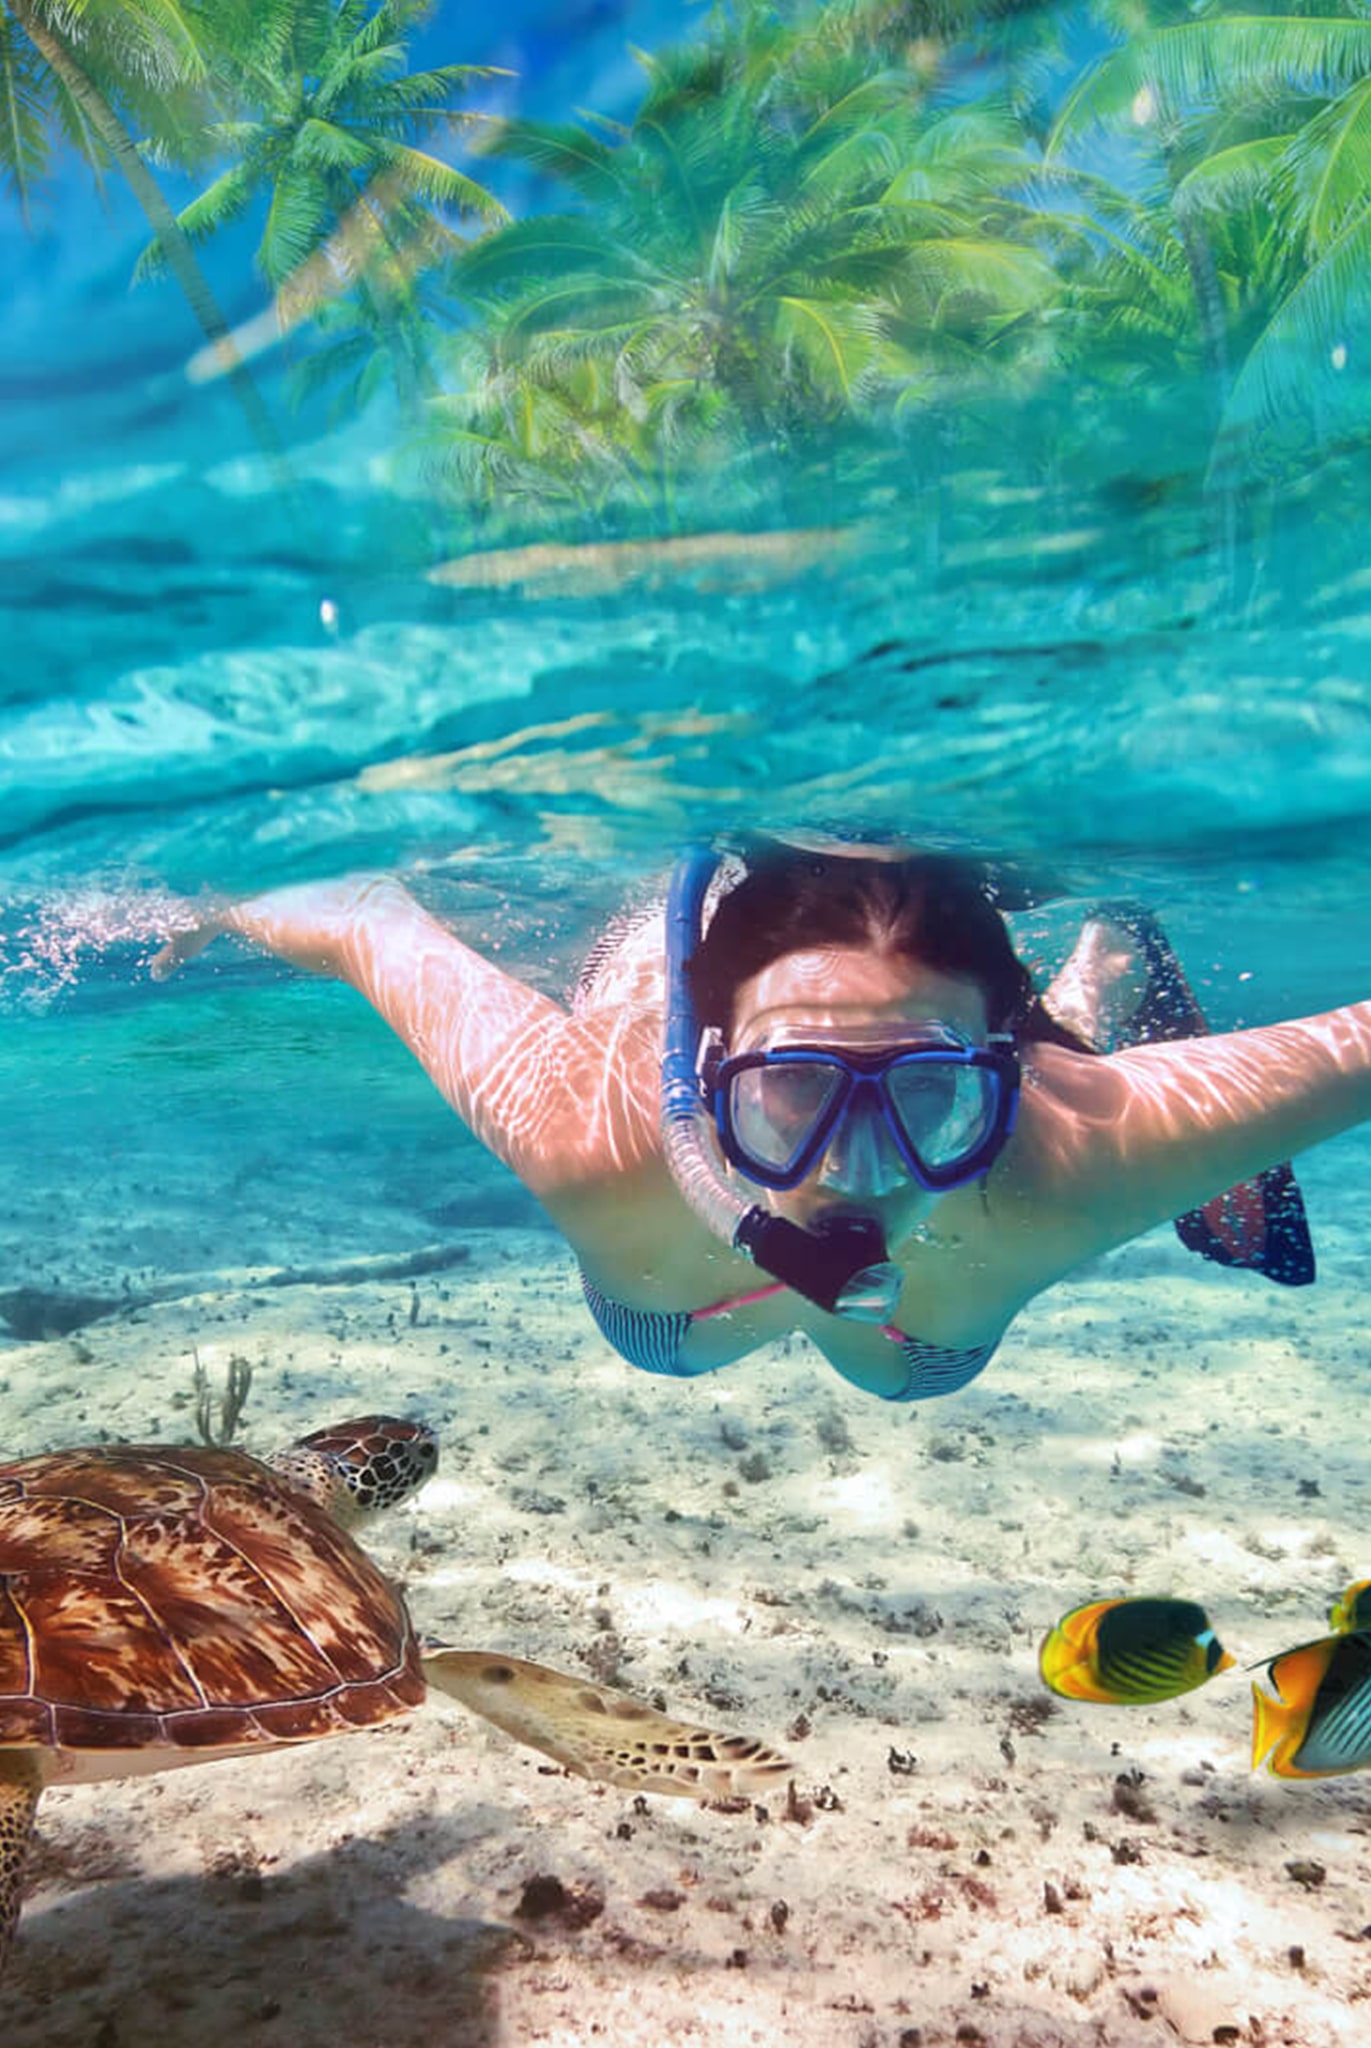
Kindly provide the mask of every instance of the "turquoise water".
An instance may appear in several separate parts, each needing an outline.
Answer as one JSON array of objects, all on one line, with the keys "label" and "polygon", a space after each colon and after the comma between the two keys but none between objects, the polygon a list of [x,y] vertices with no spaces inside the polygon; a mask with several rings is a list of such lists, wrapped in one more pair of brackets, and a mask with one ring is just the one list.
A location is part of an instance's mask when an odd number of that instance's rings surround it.
[{"label": "turquoise water", "polygon": [[[1308,619],[1255,626],[1198,612],[1187,561],[1128,577],[1129,528],[1099,532],[1063,566],[1049,535],[967,576],[909,561],[892,514],[838,566],[769,588],[711,590],[705,577],[607,596],[462,595],[354,562],[325,574],[272,553],[269,500],[220,496],[190,462],[135,491],[119,466],[35,478],[9,524],[4,635],[13,654],[0,730],[0,935],[11,1257],[81,1283],[86,1249],[36,1245],[22,1225],[30,1191],[98,1181],[115,1155],[184,1186],[206,1254],[230,1264],[260,1261],[278,1224],[245,1192],[227,1207],[216,1193],[224,1161],[283,1147],[304,1176],[338,1147],[423,1149],[435,1182],[483,1172],[481,1158],[393,1044],[345,992],[308,986],[222,943],[167,988],[146,975],[169,901],[380,864],[400,871],[462,934],[557,994],[609,911],[650,886],[685,836],[743,821],[867,820],[1037,859],[1074,894],[1139,894],[1161,908],[1216,1022],[1257,1022],[1357,998],[1371,979],[1360,848],[1371,795],[1366,623],[1354,595],[1328,599]],[[396,1190],[395,1243],[425,1232],[423,1201]],[[142,1225],[130,1190],[108,1222],[130,1258]],[[138,1263],[156,1264],[191,1223],[163,1217]],[[341,606],[336,638],[319,629],[320,592]],[[384,543],[384,507],[357,507]]]},{"label": "turquoise water", "polygon": [[[1159,910],[1214,1026],[1255,1024],[1364,998],[1371,988],[1364,845],[1371,814],[1371,524],[1337,474],[1262,500],[1249,540],[1221,546],[1199,448],[1173,427],[1100,449],[1097,473],[1046,479],[1030,455],[1043,423],[1005,401],[998,468],[946,466],[935,491],[897,449],[772,502],[710,479],[689,530],[722,535],[692,567],[602,552],[621,530],[522,516],[489,546],[558,545],[568,556],[447,573],[484,543],[386,466],[393,422],[287,415],[274,361],[260,372],[290,442],[290,493],[224,393],[181,375],[196,337],[174,295],[126,296],[135,232],[116,201],[108,248],[91,264],[88,215],[23,258],[0,381],[0,1447],[18,1457],[70,1432],[73,1403],[92,1432],[160,1429],[170,1367],[139,1410],[139,1305],[378,1263],[390,1274],[436,1247],[478,1250],[457,1330],[489,1276],[491,1328],[504,1332],[491,1408],[532,1403],[517,1450],[543,1488],[586,1386],[608,1446],[679,1429],[692,1484],[717,1451],[713,1390],[663,1389],[612,1358],[584,1317],[571,1261],[523,1189],[487,1157],[361,1000],[222,941],[163,986],[148,963],[187,903],[365,867],[391,869],[469,942],[558,997],[609,917],[652,894],[684,841],[746,825],[843,824],[1005,854],[1054,879],[1053,899],[1015,923],[1022,950],[1047,973],[1093,896],[1140,898]],[[1299,1331],[1299,1301],[1186,1264],[1178,1294],[1170,1234],[1050,1300],[973,1397],[1080,1439],[1100,1433],[1056,1313],[1160,1349],[1127,1426],[1164,1429],[1168,1371],[1185,1367],[1185,1287],[1233,1306],[1218,1364],[1239,1374],[1249,1345]],[[1352,1445],[1365,1134],[1338,1140],[1300,1167],[1345,1378],[1320,1381],[1328,1436]],[[938,1589],[956,1469],[934,1433],[963,1420],[888,1418],[835,1381],[825,1458],[853,1419],[868,1471],[928,1436],[924,1545],[907,1572]],[[1062,1511],[1030,1560],[1037,1602],[1112,1562],[1103,1466],[1078,1558]],[[819,1455],[785,1405],[789,1350],[736,1368],[752,1427],[794,1430],[794,1495],[806,1508]],[[1135,1504],[1134,1557],[1152,1528],[1219,1521],[1213,1474],[1208,1502]],[[504,1559],[540,1541],[546,1502],[484,1559],[487,1608],[502,1617]],[[384,1373],[404,1285],[388,1305],[356,1310],[369,1367]],[[541,1386],[522,1387],[521,1289],[539,1291]],[[261,1432],[305,1399],[284,1365],[255,1395]],[[675,1571],[676,1509],[623,1569]],[[888,1544],[911,1542],[900,1471],[872,1516]],[[229,296],[243,313],[257,304],[244,249],[229,257]],[[91,2038],[74,2004],[50,2034],[35,2003],[32,2040]],[[426,1381],[458,1438],[463,1380]],[[832,1566],[822,1531],[803,1560],[807,1600]],[[1022,1591],[976,1585],[965,1637],[983,1645],[981,1603]],[[130,1359],[84,1376],[89,1332]],[[64,1399],[49,1423],[31,1375],[50,1366]],[[1286,1577],[1323,1586],[1323,1552],[1294,1555]],[[994,1458],[976,1451],[978,1508],[994,1508]],[[723,1522],[713,1493],[698,1514],[702,1554]],[[1162,394],[1173,423],[1202,400],[1180,388]],[[323,1421],[343,1373],[307,1390]],[[1280,1641],[1318,1623],[1312,1590]],[[1077,1480],[1065,1449],[1051,1468],[1064,1500]],[[862,1584],[861,1527],[840,1569]],[[1028,1622],[1012,1638],[1031,1684]],[[389,1866],[366,1896],[383,1918]],[[1032,1378],[1058,1342],[1057,1381]]]},{"label": "turquoise water", "polygon": [[[651,888],[687,836],[744,822],[881,823],[1034,861],[1071,896],[1139,895],[1161,909],[1215,1023],[1256,1022],[1356,999],[1371,981],[1361,846],[1371,795],[1367,619],[1355,581],[1321,589],[1317,534],[1304,536],[1304,604],[1239,606],[1185,539],[1171,560],[1124,519],[1065,534],[1023,520],[971,562],[927,561],[924,532],[902,533],[899,506],[855,504],[821,562],[791,574],[770,555],[599,592],[452,590],[386,560],[389,500],[349,475],[345,435],[312,450],[340,559],[303,561],[290,548],[263,464],[199,464],[194,400],[183,398],[184,456],[143,469],[133,445],[98,457],[54,445],[6,500],[3,634],[11,653],[0,730],[0,1001],[8,1133],[3,1169],[13,1270],[85,1286],[94,1248],[33,1230],[33,1210],[125,1166],[108,1197],[100,1255],[150,1267],[269,1262],[301,1229],[287,1190],[319,1173],[335,1192],[327,1227],[343,1251],[364,1249],[329,1163],[349,1151],[391,1189],[386,1250],[425,1239],[454,1175],[512,1212],[522,1200],[470,1142],[386,1034],[345,991],[314,986],[223,942],[167,987],[152,984],[146,967],[176,900],[364,867],[393,867],[466,938],[560,995],[607,914]],[[1050,959],[1061,917],[1051,911],[1021,936]],[[56,398],[31,416],[59,444],[63,408]]]}]

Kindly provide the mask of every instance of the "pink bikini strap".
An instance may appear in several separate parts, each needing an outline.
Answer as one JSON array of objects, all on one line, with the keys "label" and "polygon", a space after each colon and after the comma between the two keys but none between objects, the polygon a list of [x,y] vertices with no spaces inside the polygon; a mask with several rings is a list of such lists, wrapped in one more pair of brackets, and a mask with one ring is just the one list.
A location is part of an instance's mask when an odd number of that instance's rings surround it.
[{"label": "pink bikini strap", "polygon": [[773,1296],[784,1291],[784,1283],[778,1281],[701,1308],[692,1312],[692,1320],[701,1320],[720,1315]]}]

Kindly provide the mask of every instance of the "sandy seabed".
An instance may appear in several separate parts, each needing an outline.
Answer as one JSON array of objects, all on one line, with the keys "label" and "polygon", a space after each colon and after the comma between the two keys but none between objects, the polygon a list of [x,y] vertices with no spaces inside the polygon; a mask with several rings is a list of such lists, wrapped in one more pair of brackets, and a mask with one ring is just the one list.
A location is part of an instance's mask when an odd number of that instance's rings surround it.
[{"label": "sandy seabed", "polygon": [[[1202,1265],[1161,1232],[1098,1264],[1024,1313],[981,1383],[946,1402],[891,1409],[847,1389],[800,1339],[690,1385],[637,1375],[606,1348],[584,1314],[570,1263],[546,1235],[510,1229],[471,1232],[465,1261],[428,1278],[264,1286],[258,1274],[208,1276],[189,1293],[0,1350],[8,1456],[101,1436],[172,1441],[190,1436],[192,1352],[221,1377],[236,1354],[255,1368],[243,1441],[264,1450],[333,1418],[378,1409],[425,1416],[442,1431],[439,1479],[365,1538],[431,1635],[534,1657],[665,1701],[681,1716],[767,1738],[794,1757],[801,1801],[731,1813],[589,1787],[442,1703],[386,1729],[283,1753],[45,1795],[30,1895],[0,2004],[5,2048],[337,2047],[562,2048],[933,2048],[1156,2048],[1167,2040],[1353,2048],[1371,2033],[1371,1776],[1294,1786],[1251,1776],[1248,1664],[1322,1632],[1329,1600],[1371,1567],[1360,1300],[1368,1268],[1350,1188],[1371,1182],[1371,1143],[1347,1139],[1303,1168],[1324,1277],[1298,1295]],[[1137,1710],[1052,1702],[1035,1675],[1040,1635],[1080,1600],[1134,1590],[1201,1599],[1240,1666],[1184,1700]]]}]

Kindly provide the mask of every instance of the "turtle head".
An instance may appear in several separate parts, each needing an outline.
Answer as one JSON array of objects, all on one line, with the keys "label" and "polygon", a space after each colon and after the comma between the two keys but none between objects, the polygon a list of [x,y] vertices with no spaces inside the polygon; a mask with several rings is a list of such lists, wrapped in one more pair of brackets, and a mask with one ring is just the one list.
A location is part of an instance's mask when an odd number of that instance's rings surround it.
[{"label": "turtle head", "polygon": [[347,1528],[397,1504],[431,1478],[439,1462],[436,1432],[423,1422],[373,1415],[326,1427],[301,1439],[264,1461],[280,1476],[307,1495]]}]

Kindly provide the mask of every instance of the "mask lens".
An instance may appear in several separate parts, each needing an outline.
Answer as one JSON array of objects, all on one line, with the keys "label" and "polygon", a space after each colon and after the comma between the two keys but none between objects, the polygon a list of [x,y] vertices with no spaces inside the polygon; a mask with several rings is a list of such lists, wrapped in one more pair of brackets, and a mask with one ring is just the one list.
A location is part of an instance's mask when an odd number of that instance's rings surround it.
[{"label": "mask lens", "polygon": [[994,1075],[983,1068],[934,1060],[910,1060],[893,1064],[885,1076],[889,1099],[912,1151],[926,1168],[939,1172],[974,1154],[985,1142],[994,1124],[998,1102]]},{"label": "mask lens", "polygon": [[788,1172],[815,1128],[823,1120],[844,1085],[844,1070],[819,1059],[805,1059],[749,1068],[734,1076],[729,1088],[728,1109],[734,1141],[742,1155],[771,1172]]},{"label": "mask lens", "polygon": [[910,1170],[889,1129],[887,1117],[871,1106],[858,1107],[855,1103],[838,1121],[820,1161],[819,1183],[853,1199],[879,1198],[892,1193],[910,1180]]}]

